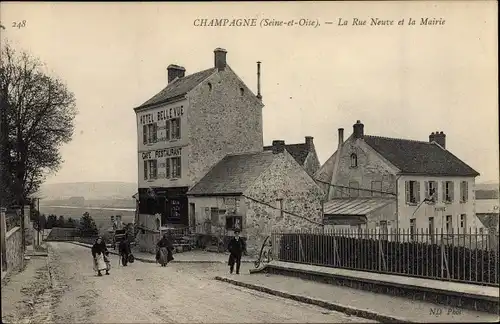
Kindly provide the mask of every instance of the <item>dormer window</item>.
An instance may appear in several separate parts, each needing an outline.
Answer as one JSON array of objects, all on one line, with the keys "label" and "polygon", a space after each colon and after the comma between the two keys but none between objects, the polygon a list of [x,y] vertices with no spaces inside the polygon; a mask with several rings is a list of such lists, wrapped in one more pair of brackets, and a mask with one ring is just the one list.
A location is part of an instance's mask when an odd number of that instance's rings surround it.
[{"label": "dormer window", "polygon": [[208,87],[209,91],[212,91],[212,84],[210,83],[208,83]]},{"label": "dormer window", "polygon": [[354,153],[352,153],[350,157],[351,159],[351,167],[354,168],[358,166],[358,162],[357,155]]},{"label": "dormer window", "polygon": [[244,88],[241,87],[239,90],[240,90],[240,95],[243,96],[244,94]]}]

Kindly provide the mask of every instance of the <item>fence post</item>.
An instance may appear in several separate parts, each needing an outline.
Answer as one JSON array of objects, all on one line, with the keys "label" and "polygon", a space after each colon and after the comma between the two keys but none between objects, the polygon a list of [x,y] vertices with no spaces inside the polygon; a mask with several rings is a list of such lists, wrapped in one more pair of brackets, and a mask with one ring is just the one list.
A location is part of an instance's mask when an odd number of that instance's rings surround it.
[{"label": "fence post", "polygon": [[1,219],[0,221],[1,233],[0,241],[1,245],[1,269],[2,271],[7,270],[6,249],[6,210],[4,207],[0,207],[0,211]]}]

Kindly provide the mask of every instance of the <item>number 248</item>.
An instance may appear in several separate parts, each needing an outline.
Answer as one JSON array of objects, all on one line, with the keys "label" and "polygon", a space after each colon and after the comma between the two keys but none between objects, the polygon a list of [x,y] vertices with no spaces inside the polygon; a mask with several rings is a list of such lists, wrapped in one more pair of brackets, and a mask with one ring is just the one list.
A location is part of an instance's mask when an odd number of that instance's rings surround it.
[{"label": "number 248", "polygon": [[15,28],[22,28],[26,27],[26,20],[24,20],[17,22],[13,22],[12,27]]}]

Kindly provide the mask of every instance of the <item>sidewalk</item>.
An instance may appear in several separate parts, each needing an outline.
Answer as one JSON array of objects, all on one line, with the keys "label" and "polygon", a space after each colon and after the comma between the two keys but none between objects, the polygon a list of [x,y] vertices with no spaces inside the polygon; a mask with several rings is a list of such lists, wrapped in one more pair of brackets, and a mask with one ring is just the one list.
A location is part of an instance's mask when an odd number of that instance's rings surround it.
[{"label": "sidewalk", "polygon": [[343,312],[360,317],[386,322],[408,323],[443,322],[498,322],[498,315],[449,307],[416,300],[386,295],[350,288],[310,281],[292,277],[264,274],[245,274],[237,276],[216,277],[217,280],[287,298]]},{"label": "sidewalk", "polygon": [[[180,253],[175,253],[173,263],[228,263],[229,253],[220,253],[210,252],[199,250],[192,251],[188,251]],[[156,263],[155,255],[150,253],[144,252],[140,252],[137,247],[133,247],[132,252],[136,260],[143,262],[152,263]],[[255,261],[252,257],[244,256],[241,261],[243,263],[251,263]],[[89,244],[77,242],[70,242],[73,244],[89,248],[92,246]],[[111,254],[118,255],[118,251],[108,247]]]}]

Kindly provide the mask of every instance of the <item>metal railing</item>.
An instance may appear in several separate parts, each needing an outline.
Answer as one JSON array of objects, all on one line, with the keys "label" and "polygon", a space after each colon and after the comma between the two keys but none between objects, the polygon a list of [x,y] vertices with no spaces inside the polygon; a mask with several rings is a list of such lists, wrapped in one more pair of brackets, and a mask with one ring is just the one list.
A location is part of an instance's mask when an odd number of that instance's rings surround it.
[{"label": "metal railing", "polygon": [[273,260],[298,263],[399,275],[477,284],[493,286],[499,286],[499,235],[495,231],[488,233],[471,230],[460,233],[446,233],[442,230],[432,233],[422,230],[414,231],[407,229],[402,229],[383,232],[374,230],[325,230],[282,233],[273,232],[271,236]]}]

